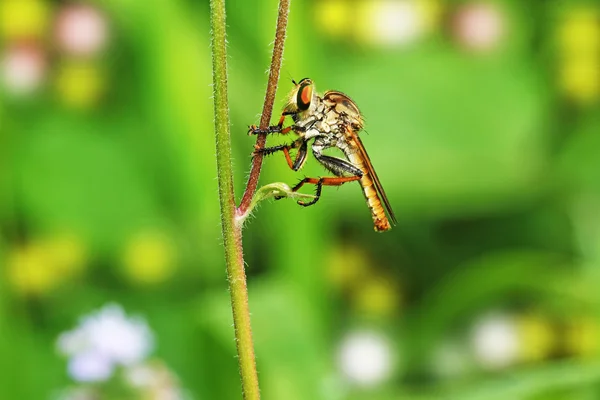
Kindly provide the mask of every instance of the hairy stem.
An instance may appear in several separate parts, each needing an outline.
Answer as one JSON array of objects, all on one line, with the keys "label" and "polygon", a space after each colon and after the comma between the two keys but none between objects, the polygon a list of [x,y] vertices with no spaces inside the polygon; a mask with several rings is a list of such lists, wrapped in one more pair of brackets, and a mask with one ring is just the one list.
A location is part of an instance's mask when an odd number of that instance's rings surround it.
[{"label": "hairy stem", "polygon": [[227,90],[227,72],[225,0],[211,0],[212,55],[213,71],[216,149],[219,193],[220,199],[222,231],[233,314],[234,326],[243,394],[244,400],[259,400],[260,396],[252,336],[246,279],[244,267],[241,232],[241,226],[235,222],[236,212],[233,185],[233,177],[231,159],[231,146],[229,112]]},{"label": "hairy stem", "polygon": [[[268,128],[272,115],[274,102],[278,84],[282,62],[288,19],[290,0],[280,0],[274,46],[264,104],[259,126],[262,130]],[[263,158],[263,154],[258,154],[253,157],[251,170],[247,184],[239,207],[237,211],[238,215],[243,218],[247,212],[257,188],[262,165]],[[260,134],[257,135],[256,148],[264,148],[266,143],[266,134]]]}]

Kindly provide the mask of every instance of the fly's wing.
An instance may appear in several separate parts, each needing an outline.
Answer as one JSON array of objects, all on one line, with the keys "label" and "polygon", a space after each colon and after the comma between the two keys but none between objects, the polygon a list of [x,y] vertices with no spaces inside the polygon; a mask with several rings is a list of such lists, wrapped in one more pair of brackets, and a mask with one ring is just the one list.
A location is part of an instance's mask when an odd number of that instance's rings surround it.
[{"label": "fly's wing", "polygon": [[355,153],[347,153],[348,158],[354,163],[360,165],[364,174],[368,174],[373,182],[377,194],[383,202],[390,218],[393,223],[398,224],[386,194],[376,173],[362,142],[357,133],[362,128],[364,124],[362,116],[356,104],[350,97],[343,93],[338,91],[331,90],[326,92],[323,99],[326,105],[329,105],[343,122],[346,128],[346,141]]},{"label": "fly's wing", "polygon": [[372,179],[377,192],[381,198],[384,204],[388,214],[390,218],[394,225],[398,224],[396,218],[386,194],[376,173],[370,159],[360,138],[356,133],[352,132],[352,136],[351,145],[355,147],[362,160],[362,164]]}]

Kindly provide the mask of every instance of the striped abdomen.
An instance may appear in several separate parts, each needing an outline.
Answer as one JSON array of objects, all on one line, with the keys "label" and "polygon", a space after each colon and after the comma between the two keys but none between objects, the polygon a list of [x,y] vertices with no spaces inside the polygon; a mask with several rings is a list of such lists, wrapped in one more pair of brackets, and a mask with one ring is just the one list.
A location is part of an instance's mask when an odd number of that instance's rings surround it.
[{"label": "striped abdomen", "polygon": [[360,168],[363,173],[363,175],[359,181],[360,184],[372,216],[374,224],[374,230],[379,232],[391,229],[390,223],[386,215],[380,198],[376,189],[375,183],[372,174],[374,174],[371,164],[366,155],[365,159],[362,155],[363,151],[354,151],[347,155],[350,161],[355,165]]}]

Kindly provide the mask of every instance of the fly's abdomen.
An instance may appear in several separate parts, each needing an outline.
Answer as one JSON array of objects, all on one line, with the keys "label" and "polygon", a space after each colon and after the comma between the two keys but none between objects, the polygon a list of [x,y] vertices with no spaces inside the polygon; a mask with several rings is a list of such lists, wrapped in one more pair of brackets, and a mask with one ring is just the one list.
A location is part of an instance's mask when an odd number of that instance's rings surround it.
[{"label": "fly's abdomen", "polygon": [[385,231],[391,229],[391,226],[387,217],[385,214],[382,204],[369,173],[365,173],[359,181],[361,186],[369,208],[371,212],[374,224],[374,229],[377,231]]},{"label": "fly's abdomen", "polygon": [[390,223],[386,215],[380,198],[374,185],[373,179],[369,170],[365,167],[366,161],[362,160],[358,152],[353,152],[347,155],[349,159],[352,163],[360,168],[363,173],[363,175],[359,181],[368,206],[371,212],[374,224],[374,230],[379,232],[391,229]]}]

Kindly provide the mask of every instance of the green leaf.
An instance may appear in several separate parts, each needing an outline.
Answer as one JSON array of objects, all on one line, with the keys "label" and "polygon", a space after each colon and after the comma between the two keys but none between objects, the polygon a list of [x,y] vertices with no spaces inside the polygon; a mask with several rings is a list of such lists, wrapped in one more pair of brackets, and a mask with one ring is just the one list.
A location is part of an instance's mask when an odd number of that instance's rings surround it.
[{"label": "green leaf", "polygon": [[238,217],[238,223],[242,224],[259,202],[271,198],[277,198],[306,199],[311,200],[316,198],[316,196],[295,192],[286,184],[281,182],[276,182],[264,186],[257,190],[246,213]]}]

